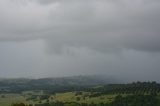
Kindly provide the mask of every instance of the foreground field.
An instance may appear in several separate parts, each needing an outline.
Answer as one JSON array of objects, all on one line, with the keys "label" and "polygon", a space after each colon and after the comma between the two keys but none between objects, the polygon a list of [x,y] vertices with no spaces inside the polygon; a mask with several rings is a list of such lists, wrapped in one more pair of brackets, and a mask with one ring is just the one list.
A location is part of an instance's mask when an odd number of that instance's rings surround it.
[{"label": "foreground field", "polygon": [[92,103],[96,103],[96,104],[104,102],[102,103],[108,103],[113,101],[116,95],[104,95],[96,97],[88,97],[92,94],[89,92],[80,92],[79,94],[76,92],[57,93],[49,96],[48,98],[43,98],[45,99],[40,98],[40,96],[44,96],[47,94],[41,93],[38,92],[38,93],[31,91],[26,91],[28,92],[24,92],[21,94],[1,94],[0,97],[0,106],[9,106],[13,103],[19,103],[32,104],[36,104],[48,102],[54,102],[58,101],[63,102],[71,102],[84,103],[88,103],[88,104]]},{"label": "foreground field", "polygon": [[[33,92],[35,91],[26,91],[19,94],[1,94],[0,97],[0,106],[11,106],[11,104],[19,103],[23,103],[30,106],[30,105],[33,106],[36,104],[36,106],[39,104],[52,103],[60,102],[65,103],[73,103],[84,104],[82,103],[89,104],[103,104],[101,103],[108,104],[114,102],[117,98],[118,94],[110,94],[100,95],[93,97],[94,94],[90,92],[73,92],[57,93],[49,95],[44,93],[43,91]],[[125,98],[125,97],[130,96],[132,95],[130,94],[121,94],[121,96]],[[160,100],[160,96],[156,96],[159,100]],[[144,99],[143,97],[142,100]],[[41,105],[44,106],[46,105]]]},{"label": "foreground field", "polygon": [[86,103],[100,103],[104,102],[102,103],[108,102],[106,103],[113,101],[116,95],[104,95],[96,97],[90,97],[90,94],[92,93],[86,92],[81,92],[81,94],[77,95],[77,93],[75,92],[68,92],[66,93],[57,93],[54,97],[53,95],[54,99],[52,100],[56,101],[71,102]]},{"label": "foreground field", "polygon": [[0,99],[0,106],[9,106],[13,103],[19,103],[24,102],[22,103],[27,103],[24,97],[19,94],[1,94]]}]

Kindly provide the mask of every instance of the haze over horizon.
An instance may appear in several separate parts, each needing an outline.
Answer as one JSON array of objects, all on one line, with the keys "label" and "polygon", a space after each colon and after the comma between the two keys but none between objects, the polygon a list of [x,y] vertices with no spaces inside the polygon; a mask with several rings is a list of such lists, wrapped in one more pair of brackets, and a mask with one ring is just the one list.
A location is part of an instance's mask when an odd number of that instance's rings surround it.
[{"label": "haze over horizon", "polygon": [[160,0],[84,0],[1,0],[0,3],[0,78],[29,77],[37,78],[70,76],[83,75],[101,75],[112,76],[119,79],[124,79],[129,81],[136,80],[144,80],[148,81],[151,80],[160,81],[160,11]]}]

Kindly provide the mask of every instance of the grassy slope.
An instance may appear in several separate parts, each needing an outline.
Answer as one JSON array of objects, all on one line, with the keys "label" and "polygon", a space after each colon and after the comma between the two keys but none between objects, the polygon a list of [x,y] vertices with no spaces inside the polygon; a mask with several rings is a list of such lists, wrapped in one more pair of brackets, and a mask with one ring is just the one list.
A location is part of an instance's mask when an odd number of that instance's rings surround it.
[{"label": "grassy slope", "polygon": [[[81,95],[75,96],[75,92],[69,92],[65,93],[59,93],[52,97],[55,98],[52,100],[57,101],[69,102],[68,101],[72,102],[87,103],[93,103],[91,102],[97,103],[106,102],[110,102],[114,100],[114,97],[117,95],[107,95],[96,97],[88,98],[90,97],[85,97],[85,98],[84,100],[84,96],[90,94],[87,92],[83,92],[83,94]],[[81,98],[79,99],[81,100],[77,101],[77,97]]]},{"label": "grassy slope", "polygon": [[[26,98],[30,96],[28,96],[29,94],[36,95],[34,94],[38,95],[42,95],[44,93],[40,92],[36,93],[32,91],[26,91],[21,94],[0,94],[0,101],[0,106],[9,106],[13,103],[19,103],[32,104],[39,103],[39,101],[26,101]],[[4,95],[6,96],[3,98],[1,96]]]},{"label": "grassy slope", "polygon": [[[76,97],[76,92],[68,92],[66,93],[58,93],[54,95],[53,94],[50,98],[50,102],[54,101],[69,102],[87,103],[103,103],[101,102],[106,103],[106,102],[108,103],[113,101],[116,95],[105,95],[97,97],[92,97],[90,98],[87,96],[91,94],[88,92],[84,92],[80,95],[77,95]],[[28,101],[24,100],[28,97],[30,96],[27,94],[32,94],[41,95],[42,93],[43,92],[39,93],[36,93],[31,91],[29,92],[25,92],[21,94],[5,94],[5,98],[2,98],[1,95],[3,94],[0,94],[0,106],[9,106],[13,103],[20,103],[22,102],[28,104],[35,104],[39,103],[39,100],[34,101],[30,100],[32,101]],[[81,98],[79,99],[81,100],[77,100],[77,97]],[[42,103],[46,101],[41,101]],[[123,96],[127,96],[125,95],[127,94],[123,95]],[[86,96],[85,98],[84,100],[84,96]],[[160,95],[159,98],[160,100]]]},{"label": "grassy slope", "polygon": [[[88,98],[90,97],[85,97],[85,99],[83,99],[85,95],[91,94],[87,92],[83,92],[82,95],[80,95],[76,96],[75,93],[76,92],[68,92],[66,93],[57,93],[56,95],[52,95],[50,98],[50,102],[55,101],[70,102],[88,103],[93,103],[91,102],[97,103],[106,102],[110,102],[114,100],[114,97],[117,95],[107,95],[96,97]],[[39,103],[39,100],[35,101],[26,101],[25,98],[29,96],[26,94],[30,93],[35,94],[34,92],[26,92],[21,95],[19,94],[5,94],[5,98],[1,98],[2,93],[0,96],[0,106],[10,106],[10,104],[15,103],[20,103],[22,102],[28,104],[33,103],[31,104]],[[81,100],[77,101],[77,97],[81,98],[79,99]],[[41,101],[44,102],[46,101]],[[52,96],[52,100],[51,98]]]},{"label": "grassy slope", "polygon": [[[0,96],[0,106],[9,106],[13,103],[17,103],[21,102],[26,103],[25,98],[22,96],[18,94],[5,94],[5,98],[1,98]],[[1,95],[2,95],[2,94],[1,93]]]}]

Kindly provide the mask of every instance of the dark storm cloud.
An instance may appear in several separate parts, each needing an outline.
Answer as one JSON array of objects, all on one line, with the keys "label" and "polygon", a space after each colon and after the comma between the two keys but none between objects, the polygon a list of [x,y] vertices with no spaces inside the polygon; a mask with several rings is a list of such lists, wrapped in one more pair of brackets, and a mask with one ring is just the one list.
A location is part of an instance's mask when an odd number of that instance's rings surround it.
[{"label": "dark storm cloud", "polygon": [[[56,0],[39,0],[35,1],[31,0],[14,0],[14,2],[8,1],[2,1],[1,5],[7,5],[1,7],[1,13],[3,13],[0,18],[1,20],[1,41],[4,40],[25,39],[30,40],[37,38],[45,38],[47,42],[54,42],[52,43],[48,43],[50,47],[54,48],[54,44],[56,44],[56,48],[60,49],[64,46],[79,46],[86,47],[97,50],[106,51],[114,49],[121,49],[125,48],[130,49],[150,51],[160,51],[160,36],[160,22],[159,24],[160,14],[159,12],[160,8],[160,2],[156,0],[137,0],[133,1],[127,0],[102,0],[98,1],[94,0],[86,0],[88,1],[80,0],[71,0],[67,2],[63,0],[58,1]],[[41,4],[51,4],[43,6]],[[21,3],[25,4],[27,5],[21,5]],[[39,2],[40,4],[36,4]]]},{"label": "dark storm cloud", "polygon": [[[89,74],[104,73],[121,77],[127,77],[131,79],[132,74],[136,79],[143,79],[142,77],[144,73],[150,79],[154,80],[159,80],[158,76],[160,68],[158,64],[160,61],[160,21],[160,0],[86,0],[0,0],[0,51],[4,51],[0,56],[4,58],[0,61],[1,70],[6,70],[5,72],[1,72],[0,75],[8,76],[15,72],[20,74],[14,76],[29,75],[33,72],[33,76],[39,77],[52,76],[74,75],[77,74]],[[24,57],[28,63],[22,60],[18,59]],[[17,70],[32,70],[28,72],[20,71]],[[13,69],[13,72],[6,71]],[[23,56],[18,57],[19,53]],[[17,59],[13,57],[17,55]],[[17,65],[21,62],[21,66]]]}]

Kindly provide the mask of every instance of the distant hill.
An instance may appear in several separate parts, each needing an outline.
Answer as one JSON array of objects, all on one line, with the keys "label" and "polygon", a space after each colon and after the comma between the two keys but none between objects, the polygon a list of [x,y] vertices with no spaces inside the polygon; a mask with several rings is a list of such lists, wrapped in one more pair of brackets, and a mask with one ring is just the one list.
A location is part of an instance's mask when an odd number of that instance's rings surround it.
[{"label": "distant hill", "polygon": [[31,90],[29,89],[36,90],[52,90],[60,88],[62,89],[62,87],[64,92],[64,89],[69,89],[71,86],[74,90],[74,87],[79,87],[81,88],[86,87],[84,88],[89,87],[97,85],[101,85],[113,83],[117,83],[117,82],[114,78],[101,76],[95,75],[93,76],[76,76],[68,77],[50,78],[32,79],[21,78],[13,79],[1,79],[0,82],[0,91],[4,90],[9,91],[16,91]]}]

